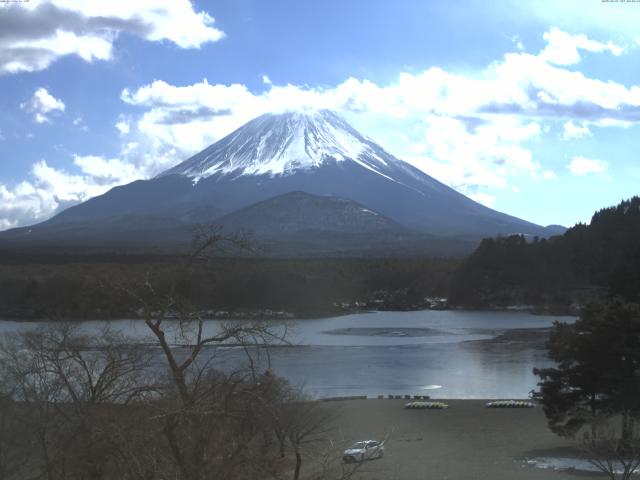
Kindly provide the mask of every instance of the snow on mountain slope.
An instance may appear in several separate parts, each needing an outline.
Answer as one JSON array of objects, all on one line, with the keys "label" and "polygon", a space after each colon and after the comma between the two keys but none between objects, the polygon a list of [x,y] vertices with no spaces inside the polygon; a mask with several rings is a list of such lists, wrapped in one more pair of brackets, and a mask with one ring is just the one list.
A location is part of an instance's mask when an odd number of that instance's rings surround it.
[{"label": "snow on mountain slope", "polygon": [[333,112],[326,110],[308,112],[289,112],[281,114],[265,114],[253,120],[213,145],[173,168],[164,172],[158,176],[177,174],[189,177],[197,181],[215,174],[252,175],[288,175],[297,171],[319,167],[329,160],[339,162],[352,161],[369,170],[390,179],[391,172],[388,162],[390,155],[383,151],[373,142],[359,133]]}]

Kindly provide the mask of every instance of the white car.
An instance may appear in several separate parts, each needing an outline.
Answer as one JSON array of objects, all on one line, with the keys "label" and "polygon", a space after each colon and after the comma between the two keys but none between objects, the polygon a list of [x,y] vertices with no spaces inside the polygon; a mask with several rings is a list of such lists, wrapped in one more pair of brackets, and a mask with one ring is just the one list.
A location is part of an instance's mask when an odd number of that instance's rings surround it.
[{"label": "white car", "polygon": [[343,459],[345,463],[360,462],[375,458],[382,458],[384,455],[384,442],[380,442],[372,440],[363,441],[357,442],[343,452]]}]

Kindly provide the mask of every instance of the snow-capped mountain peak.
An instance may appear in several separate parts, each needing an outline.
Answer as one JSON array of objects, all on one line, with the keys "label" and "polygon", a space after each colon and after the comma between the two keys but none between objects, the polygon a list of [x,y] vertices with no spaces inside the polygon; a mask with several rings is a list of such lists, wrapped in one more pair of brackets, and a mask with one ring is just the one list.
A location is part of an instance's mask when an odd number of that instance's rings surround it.
[{"label": "snow-capped mountain peak", "polygon": [[[100,196],[66,210],[46,223],[53,228],[62,228],[61,234],[70,245],[76,240],[75,234],[65,237],[68,225],[75,224],[101,240],[103,235],[95,235],[95,224],[107,228],[115,217],[119,223],[110,234],[116,243],[137,227],[145,238],[165,237],[169,243],[178,237],[175,222],[204,223],[224,219],[239,228],[262,225],[273,234],[286,232],[276,225],[293,225],[310,231],[322,223],[331,242],[338,241],[349,225],[360,225],[369,232],[372,225],[380,225],[394,232],[387,246],[398,245],[399,240],[413,242],[404,233],[411,231],[441,236],[475,238],[518,232],[536,235],[546,235],[544,228],[490,209],[473,201],[407,163],[395,157],[361,134],[331,111],[263,114],[201,152],[155,178],[117,187]],[[331,197],[353,202],[349,208],[334,208]],[[50,239],[58,231],[43,229],[41,238]],[[248,221],[243,224],[228,219],[237,214]],[[361,230],[357,242],[369,236]],[[150,223],[149,218],[159,218],[161,223]],[[396,223],[392,227],[385,219]]]},{"label": "snow-capped mountain peak", "polygon": [[206,149],[160,175],[178,174],[192,178],[196,181],[216,174],[240,176],[247,175],[288,175],[297,171],[319,167],[327,162],[337,162],[352,161],[374,172],[389,178],[389,159],[398,160],[385,152],[373,142],[362,135],[336,114],[327,110],[291,112],[277,114],[265,114],[251,121]]}]

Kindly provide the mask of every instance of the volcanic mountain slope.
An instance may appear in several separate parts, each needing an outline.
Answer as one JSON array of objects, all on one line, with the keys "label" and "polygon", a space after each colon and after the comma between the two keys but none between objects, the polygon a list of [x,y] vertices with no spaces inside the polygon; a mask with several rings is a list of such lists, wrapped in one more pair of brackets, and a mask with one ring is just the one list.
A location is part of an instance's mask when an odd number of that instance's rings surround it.
[{"label": "volcanic mountain slope", "polygon": [[61,252],[78,251],[82,253],[99,252],[134,252],[159,250],[168,251],[175,249],[183,249],[188,246],[193,236],[194,227],[174,217],[139,214],[121,214],[74,222],[46,222],[30,227],[18,228],[0,232],[0,249],[34,249],[49,252]]},{"label": "volcanic mountain slope", "polygon": [[352,200],[331,196],[319,196],[301,192],[290,192],[254,204],[219,218],[216,222],[230,231],[247,230],[259,235],[276,237],[285,234],[318,231],[373,234],[383,232],[401,232],[408,231],[402,225]]},{"label": "volcanic mountain slope", "polygon": [[[95,222],[102,218],[159,217],[186,225],[224,218],[228,224],[230,214],[247,206],[291,192],[305,192],[312,195],[348,199],[395,222],[399,228],[410,229],[423,234],[463,237],[473,239],[500,234],[520,233],[544,236],[549,232],[544,227],[495,211],[477,203],[390,154],[357,131],[332,111],[317,111],[309,113],[294,112],[261,115],[201,152],[152,179],[117,187],[102,195],[66,210],[44,223],[28,228],[33,239],[45,228],[65,224],[81,230],[85,222]],[[271,204],[276,210],[287,211],[286,205],[280,201]],[[24,235],[27,229],[11,232],[12,237]],[[117,222],[111,219],[113,233],[117,233]]]},{"label": "volcanic mountain slope", "polygon": [[[394,221],[351,200],[330,196],[318,196],[300,192],[290,192],[245,207],[215,220],[214,224],[229,234],[240,233],[247,234],[258,255],[270,257],[351,257],[376,256],[380,257],[457,256],[470,253],[477,244],[473,241],[440,237],[412,231]],[[196,226],[174,218],[128,214],[70,223],[47,223],[30,229],[15,229],[0,235],[0,248],[27,248],[46,251],[111,252],[147,252],[168,253],[188,249]]]},{"label": "volcanic mountain slope", "polygon": [[400,257],[426,255],[458,255],[470,252],[476,243],[459,239],[453,240],[413,231],[385,216],[351,200],[332,196],[319,196],[301,192],[290,192],[254,204],[217,219],[216,223],[229,232],[246,232],[257,241],[260,253],[270,256],[342,257],[347,256],[355,257],[371,255]]}]

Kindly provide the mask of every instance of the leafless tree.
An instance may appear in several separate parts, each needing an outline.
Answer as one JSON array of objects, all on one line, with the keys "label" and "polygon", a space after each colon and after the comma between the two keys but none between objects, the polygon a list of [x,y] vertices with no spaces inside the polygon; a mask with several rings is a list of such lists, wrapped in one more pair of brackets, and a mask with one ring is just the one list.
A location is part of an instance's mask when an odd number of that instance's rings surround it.
[{"label": "leafless tree", "polygon": [[640,468],[640,436],[632,429],[626,433],[624,442],[609,418],[601,418],[594,420],[591,430],[597,432],[595,439],[587,432],[583,438],[580,447],[588,462],[605,475],[611,480],[629,480]]},{"label": "leafless tree", "polygon": [[346,480],[351,478],[364,466],[365,462],[345,464],[341,458],[345,442],[339,427],[340,410],[336,404],[310,399],[304,393],[302,388],[292,386],[284,379],[267,372],[260,378],[261,392],[260,413],[258,419],[266,423],[266,427],[277,441],[278,456],[284,460],[286,453],[290,448],[294,458],[292,472],[278,472],[277,478],[303,478],[303,461],[306,466],[304,477],[310,480]]},{"label": "leafless tree", "polygon": [[[186,480],[199,480],[217,475],[221,478],[232,478],[241,466],[244,468],[260,433],[257,403],[261,398],[257,372],[253,357],[256,353],[273,342],[282,342],[287,331],[273,328],[263,322],[219,322],[210,328],[175,284],[161,291],[157,289],[149,275],[140,285],[134,285],[121,289],[138,301],[143,321],[160,349],[168,374],[161,401],[153,406],[158,410],[153,418],[162,423],[161,433],[180,476]],[[250,245],[245,237],[237,235],[229,236],[216,229],[199,231],[194,238],[193,252],[184,261],[182,276],[188,276],[194,263],[209,260],[212,251],[217,254],[224,250],[246,251]],[[247,365],[231,371],[222,372],[211,364],[219,347],[239,348],[246,353]]]},{"label": "leafless tree", "polygon": [[285,413],[288,425],[287,430],[287,436],[295,454],[295,467],[293,476],[293,480],[299,480],[303,458],[303,451],[305,446],[317,444],[323,440],[326,440],[326,434],[331,430],[336,414],[335,409],[325,403],[316,401],[310,401],[303,396],[301,392],[293,400],[285,404]]},{"label": "leafless tree", "polygon": [[111,463],[110,455],[116,447],[109,434],[119,408],[145,399],[154,394],[155,386],[149,381],[147,352],[134,347],[120,334],[107,327],[99,335],[91,336],[82,335],[76,325],[60,323],[34,331],[26,332],[4,339],[0,349],[0,366],[5,394],[16,406],[23,431],[30,439],[32,451],[37,452],[37,461],[31,457],[28,474],[34,478],[101,478]]}]

